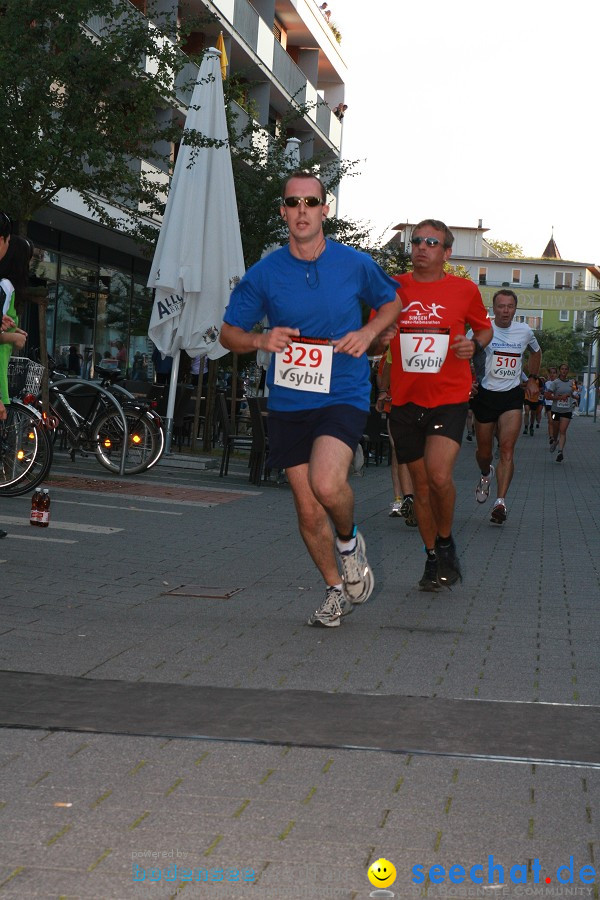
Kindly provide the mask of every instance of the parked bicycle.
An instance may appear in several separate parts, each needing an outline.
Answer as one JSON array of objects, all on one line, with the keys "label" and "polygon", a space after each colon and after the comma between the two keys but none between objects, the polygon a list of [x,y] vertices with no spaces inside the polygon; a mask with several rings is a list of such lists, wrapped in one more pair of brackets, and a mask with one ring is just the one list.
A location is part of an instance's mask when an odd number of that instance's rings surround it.
[{"label": "parked bicycle", "polygon": [[157,463],[164,451],[164,433],[161,420],[147,402],[137,399],[117,383],[120,374],[98,367],[98,373],[103,380],[99,383],[66,376],[53,368],[50,383],[50,410],[64,436],[72,461],[78,452],[85,457],[92,452],[100,464],[112,472],[125,474],[130,475],[147,470]]},{"label": "parked bicycle", "polygon": [[7,410],[7,419],[0,423],[0,496],[17,496],[31,491],[45,479],[51,466],[53,454],[52,429],[53,423],[45,418],[36,407],[34,398],[39,390],[43,370],[42,366],[26,358],[12,357],[9,361],[9,390],[12,398]]}]

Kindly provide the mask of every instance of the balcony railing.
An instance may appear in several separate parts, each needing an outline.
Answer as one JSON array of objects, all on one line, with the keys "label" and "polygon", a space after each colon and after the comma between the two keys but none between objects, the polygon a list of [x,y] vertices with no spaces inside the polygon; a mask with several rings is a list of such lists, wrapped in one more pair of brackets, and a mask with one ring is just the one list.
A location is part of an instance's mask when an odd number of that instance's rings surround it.
[{"label": "balcony railing", "polygon": [[252,49],[256,51],[258,43],[259,15],[252,5],[246,0],[235,0],[233,23],[235,28],[240,34]]},{"label": "balcony railing", "polygon": [[478,279],[477,276],[471,276],[473,281],[481,286],[501,288],[499,287],[506,287],[517,292],[520,290],[538,290],[549,291],[547,290],[569,292],[586,290],[585,285],[577,284],[568,286],[564,286],[555,285],[554,282],[550,283],[542,282],[535,284],[531,281],[527,282],[523,281],[517,283],[505,280],[496,280],[481,276]]},{"label": "balcony railing", "polygon": [[302,71],[295,63],[279,42],[274,41],[273,68],[273,73],[278,80],[290,95],[295,99],[297,103],[302,104],[306,102],[306,92],[307,80],[306,76]]}]

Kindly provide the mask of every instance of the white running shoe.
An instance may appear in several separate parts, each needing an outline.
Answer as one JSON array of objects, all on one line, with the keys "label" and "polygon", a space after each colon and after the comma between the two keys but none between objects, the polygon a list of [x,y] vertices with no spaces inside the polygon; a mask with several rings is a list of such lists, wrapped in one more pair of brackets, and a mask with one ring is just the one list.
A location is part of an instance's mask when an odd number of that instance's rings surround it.
[{"label": "white running shoe", "polygon": [[342,569],[343,590],[345,598],[351,603],[355,605],[364,603],[370,596],[374,587],[374,577],[366,557],[365,543],[361,533],[356,531],[356,546],[352,552],[339,553]]},{"label": "white running shoe", "polygon": [[353,611],[352,605],[344,596],[343,591],[336,587],[329,587],[326,591],[325,599],[322,605],[311,615],[307,621],[308,625],[320,627],[338,627],[341,623],[341,618]]},{"label": "white running shoe", "polygon": [[490,467],[490,472],[486,475],[482,474],[478,483],[475,489],[476,499],[478,503],[483,503],[487,501],[489,496],[491,479],[493,479],[495,470],[493,464]]},{"label": "white running shoe", "polygon": [[391,509],[389,513],[389,517],[402,517],[401,509],[403,502],[402,500],[394,500],[394,502],[390,504]]}]

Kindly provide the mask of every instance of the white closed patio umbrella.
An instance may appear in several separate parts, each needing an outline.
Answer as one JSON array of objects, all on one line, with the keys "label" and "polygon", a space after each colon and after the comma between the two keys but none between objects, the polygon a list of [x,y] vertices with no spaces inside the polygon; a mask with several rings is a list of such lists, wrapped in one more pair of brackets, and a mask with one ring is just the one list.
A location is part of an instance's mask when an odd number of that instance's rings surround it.
[{"label": "white closed patio umbrella", "polygon": [[[228,353],[218,341],[223,316],[231,291],[245,272],[226,120],[219,51],[211,47],[203,58],[186,120],[185,129],[174,171],[148,284],[156,290],[148,334],[161,353],[173,357],[166,420],[166,453],[170,450],[180,351],[184,350],[192,358],[201,354],[214,360]],[[192,130],[221,144],[197,148],[185,143],[185,132]]]}]

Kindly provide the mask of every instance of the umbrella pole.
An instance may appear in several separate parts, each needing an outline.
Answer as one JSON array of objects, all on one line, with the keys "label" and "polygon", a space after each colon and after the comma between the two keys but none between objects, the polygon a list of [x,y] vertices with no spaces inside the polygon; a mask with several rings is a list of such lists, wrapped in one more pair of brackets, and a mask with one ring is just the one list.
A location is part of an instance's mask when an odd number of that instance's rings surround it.
[{"label": "umbrella pole", "polygon": [[[198,378],[198,382],[196,390],[196,398],[194,410],[193,428],[191,444],[191,451],[192,453],[196,451],[201,406],[203,385],[203,373],[200,371]],[[201,364],[201,368],[203,369],[204,357]]]},{"label": "umbrella pole", "polygon": [[180,350],[177,350],[173,357],[173,361],[169,387],[169,391],[165,421],[165,455],[171,454],[171,448],[173,429],[173,419],[179,368],[180,356]]},{"label": "umbrella pole", "polygon": [[203,448],[204,452],[211,452],[213,448],[214,416],[218,367],[218,361],[210,359],[209,362],[209,371],[206,392],[206,408],[203,437]]}]

